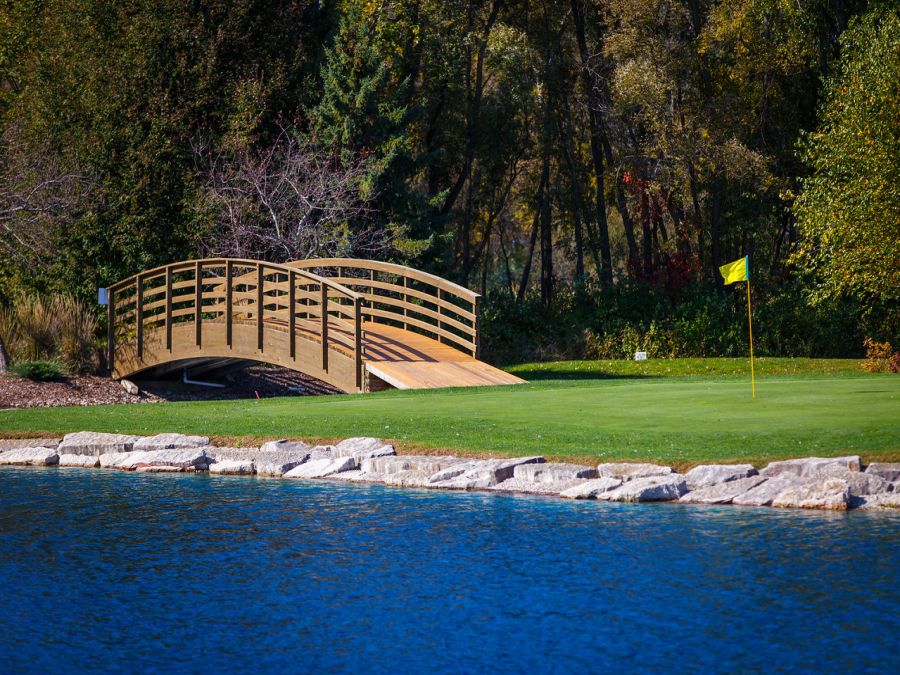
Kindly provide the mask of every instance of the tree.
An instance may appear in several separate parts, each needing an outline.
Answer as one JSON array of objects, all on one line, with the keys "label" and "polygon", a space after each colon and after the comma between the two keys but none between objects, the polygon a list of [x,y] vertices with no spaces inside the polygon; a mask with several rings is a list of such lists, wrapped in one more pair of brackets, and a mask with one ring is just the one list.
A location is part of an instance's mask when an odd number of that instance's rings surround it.
[{"label": "tree", "polygon": [[894,5],[878,3],[851,23],[841,39],[841,57],[832,75],[827,79],[818,128],[803,141],[803,159],[812,173],[802,181],[802,190],[793,207],[802,239],[794,261],[813,279],[810,296],[814,303],[846,296],[858,299],[870,308],[880,303],[896,303],[900,298],[900,111],[900,13]]}]

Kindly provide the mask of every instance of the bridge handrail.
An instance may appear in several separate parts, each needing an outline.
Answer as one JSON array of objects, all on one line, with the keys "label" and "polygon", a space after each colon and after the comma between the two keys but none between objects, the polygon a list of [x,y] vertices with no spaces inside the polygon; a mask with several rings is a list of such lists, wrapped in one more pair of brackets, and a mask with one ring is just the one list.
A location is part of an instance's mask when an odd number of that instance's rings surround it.
[{"label": "bridge handrail", "polygon": [[[367,321],[390,322],[400,324],[406,329],[433,335],[440,341],[478,357],[479,349],[479,312],[480,294],[438,276],[399,264],[352,258],[313,258],[285,263],[290,267],[308,270],[336,269],[338,273],[332,279],[343,286],[358,289],[367,302],[362,311]],[[345,276],[344,270],[353,270],[368,273],[368,278]],[[400,283],[377,278],[378,273],[399,278]],[[433,288],[435,292],[421,289],[421,285]],[[413,287],[410,282],[419,284],[420,288]],[[410,298],[422,302],[410,302]]]},{"label": "bridge handrail", "polygon": [[[257,326],[257,350],[264,351],[266,327],[281,325],[289,331],[290,358],[296,357],[297,316],[319,318],[314,324],[306,320],[305,327],[313,326],[322,347],[322,368],[327,371],[329,349],[341,344],[353,351],[358,389],[362,388],[362,348],[363,342],[362,313],[365,297],[341,284],[303,269],[282,264],[239,258],[209,258],[179,261],[140,272],[117,282],[108,288],[108,319],[109,369],[114,371],[117,334],[133,336],[138,360],[143,354],[145,325],[149,322],[156,328],[164,327],[166,334],[166,349],[173,352],[172,329],[175,323],[193,323],[196,327],[196,347],[201,346],[203,322],[224,317],[228,347],[232,346],[232,327],[235,321],[254,320]],[[223,269],[225,277],[203,278],[204,271]],[[185,273],[193,278],[173,282],[173,275]],[[235,277],[235,268],[251,268],[251,272]],[[145,287],[148,282],[162,281],[164,285]],[[274,274],[284,276],[272,281],[266,278]],[[235,285],[243,286],[246,290],[235,290]],[[213,300],[215,304],[204,304],[204,300]],[[335,295],[347,302],[338,301]]]}]

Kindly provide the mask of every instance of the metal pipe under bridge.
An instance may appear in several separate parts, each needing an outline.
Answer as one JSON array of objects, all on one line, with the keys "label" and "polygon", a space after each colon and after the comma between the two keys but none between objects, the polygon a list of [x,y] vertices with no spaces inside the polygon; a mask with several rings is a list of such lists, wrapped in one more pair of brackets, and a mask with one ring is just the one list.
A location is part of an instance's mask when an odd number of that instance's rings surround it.
[{"label": "metal pipe under bridge", "polygon": [[228,359],[259,361],[299,371],[347,392],[371,391],[391,387],[405,389],[516,384],[524,381],[479,360],[479,295],[447,280],[406,266],[359,259],[321,258],[279,264],[247,259],[213,258],[177,262],[141,272],[108,288],[108,360],[113,377],[123,378],[164,365]]}]

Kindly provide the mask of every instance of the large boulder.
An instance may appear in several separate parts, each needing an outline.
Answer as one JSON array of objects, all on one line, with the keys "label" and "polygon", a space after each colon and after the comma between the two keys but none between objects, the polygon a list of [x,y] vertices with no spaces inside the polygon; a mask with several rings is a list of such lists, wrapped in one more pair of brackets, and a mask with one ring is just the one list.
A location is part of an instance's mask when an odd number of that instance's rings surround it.
[{"label": "large boulder", "polygon": [[[143,451],[124,453],[126,457],[119,457],[109,466],[125,470],[135,470],[148,467],[167,467],[172,471],[183,471],[206,470],[212,459],[206,455],[203,448],[190,448],[186,449]],[[101,456],[101,466],[103,466],[103,456]],[[163,471],[168,469],[159,469]]]},{"label": "large boulder", "polygon": [[209,471],[211,474],[226,475],[251,475],[255,473],[255,467],[253,461],[247,460],[220,460],[209,465]]},{"label": "large boulder", "polygon": [[863,510],[884,510],[893,509],[900,510],[900,492],[895,491],[890,493],[882,493],[866,496],[861,498],[856,502],[855,506]]},{"label": "large boulder", "polygon": [[687,472],[684,476],[688,489],[693,490],[746,478],[757,474],[756,468],[749,464],[738,464],[734,465],[700,465]]},{"label": "large boulder", "polygon": [[95,468],[100,466],[100,460],[98,456],[90,455],[64,454],[59,455],[58,465],[61,467]]},{"label": "large boulder", "polygon": [[767,479],[743,493],[736,496],[732,499],[732,504],[746,506],[769,506],[772,502],[780,493],[789,488],[802,483],[804,481],[788,473],[787,475]]},{"label": "large boulder", "polygon": [[900,482],[900,463],[873,462],[867,466],[865,473],[877,475],[890,483]]},{"label": "large boulder", "polygon": [[350,471],[356,469],[358,465],[356,459],[352,457],[338,457],[336,458],[330,458],[314,459],[295,467],[284,474],[283,478],[322,478],[345,471]]},{"label": "large boulder", "polygon": [[382,476],[408,471],[416,471],[431,475],[457,465],[467,463],[467,459],[449,456],[405,455],[395,455],[366,458],[360,462],[360,468],[364,473]]},{"label": "large boulder", "polygon": [[62,439],[56,438],[32,438],[30,439],[0,439],[0,452],[22,448],[37,448],[42,447],[56,449]]},{"label": "large boulder", "polygon": [[607,501],[633,502],[670,501],[679,499],[687,490],[685,481],[682,476],[675,474],[632,479],[623,483],[620,487],[610,491],[597,494],[596,499]]},{"label": "large boulder", "polygon": [[516,466],[523,464],[542,463],[546,460],[542,457],[535,456],[519,458],[467,461],[440,471],[431,476],[429,480],[429,487],[467,490],[492,487],[512,477]]},{"label": "large boulder", "polygon": [[582,465],[563,463],[544,463],[521,464],[514,467],[513,477],[522,481],[532,483],[558,483],[580,479],[598,478],[598,473],[596,469]]},{"label": "large boulder", "polygon": [[734,498],[763,483],[766,479],[760,476],[750,476],[703,487],[685,494],[678,500],[683,503],[700,504],[730,504]]},{"label": "large boulder", "polygon": [[[260,476],[279,477],[310,459],[310,450],[308,445],[298,445],[280,446],[275,441],[273,445],[264,444],[263,448],[225,448],[211,447],[207,449],[207,453],[214,459],[216,463],[224,461],[248,461],[254,464],[256,474]],[[284,446],[288,449],[277,449]]]},{"label": "large boulder", "polygon": [[602,463],[597,466],[598,477],[605,477],[616,478],[626,482],[634,479],[647,477],[669,475],[674,473],[673,469],[670,467],[644,463]]},{"label": "large boulder", "polygon": [[[368,458],[396,455],[395,449],[392,445],[386,444],[380,439],[368,437],[356,437],[343,440],[330,449],[330,455],[334,457],[352,457],[359,461]],[[319,451],[326,451],[327,446],[323,446]]]},{"label": "large boulder", "polygon": [[822,472],[829,469],[842,468],[852,471],[860,471],[861,464],[859,456],[843,456],[845,457],[825,458],[812,457],[772,462],[758,473],[766,478],[783,477],[793,477],[808,478],[818,476]]},{"label": "large boulder", "polygon": [[134,442],[132,450],[137,451],[163,450],[170,449],[183,449],[209,446],[209,438],[204,436],[193,436],[176,433],[162,433],[154,436],[144,437],[140,438]]},{"label": "large boulder", "polygon": [[132,452],[134,444],[142,437],[134,435],[101,433],[84,431],[65,435],[57,448],[60,454],[91,455],[98,457],[103,454],[111,453]]},{"label": "large boulder", "polygon": [[0,453],[0,465],[44,466],[56,465],[58,462],[58,455],[56,449],[41,447],[34,448],[21,448],[9,450]]},{"label": "large boulder", "polygon": [[826,479],[824,480],[816,480],[787,488],[774,498],[772,502],[772,507],[781,507],[834,510],[847,510],[850,500],[850,490],[847,482],[839,479]]},{"label": "large boulder", "polygon": [[126,461],[133,453],[129,452],[113,452],[101,454],[98,459],[101,468],[110,469],[118,468],[121,463]]},{"label": "large boulder", "polygon": [[620,487],[623,483],[622,479],[605,477],[588,480],[577,485],[560,492],[560,497],[575,499],[596,499],[599,495]]},{"label": "large boulder", "polygon": [[830,478],[846,481],[850,490],[851,497],[858,497],[890,491],[891,484],[882,477],[874,473],[852,471],[843,466],[837,465],[830,465],[819,472],[816,477],[823,479]]},{"label": "large boulder", "polygon": [[313,447],[302,441],[294,439],[278,439],[280,440],[269,441],[262,444],[260,450],[265,453],[270,452],[272,453],[277,452],[308,453]]}]

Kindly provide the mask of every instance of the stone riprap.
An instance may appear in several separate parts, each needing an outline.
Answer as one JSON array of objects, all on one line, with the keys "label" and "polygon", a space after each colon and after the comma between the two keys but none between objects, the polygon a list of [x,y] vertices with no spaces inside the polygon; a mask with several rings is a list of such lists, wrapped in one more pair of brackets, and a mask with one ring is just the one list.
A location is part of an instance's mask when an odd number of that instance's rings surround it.
[{"label": "stone riprap", "polygon": [[756,468],[749,464],[741,464],[737,465],[701,465],[693,468],[684,475],[688,490],[694,490],[746,478],[757,474]]},{"label": "stone riprap", "polygon": [[59,457],[55,449],[43,447],[23,447],[19,448],[0,452],[0,465],[41,466],[51,466],[57,464]]},{"label": "stone riprap", "polygon": [[645,463],[602,463],[597,466],[598,476],[602,477],[616,478],[623,481],[629,481],[634,479],[666,475],[674,473],[673,469],[669,467]]},{"label": "stone riprap", "polygon": [[164,450],[194,448],[209,446],[209,438],[204,436],[192,436],[175,433],[164,433],[153,436],[139,438],[134,443],[132,449],[136,451]]},{"label": "stone riprap", "polygon": [[134,449],[134,445],[141,437],[132,435],[86,432],[76,432],[65,436],[57,447],[59,454],[90,455],[97,456],[110,453],[129,452]]},{"label": "stone riprap", "polygon": [[0,465],[51,466],[116,469],[141,473],[200,472],[229,476],[257,475],[298,479],[325,479],[438,489],[501,491],[620,502],[677,501],[687,504],[725,504],[842,510],[857,508],[869,510],[900,509],[900,463],[873,463],[863,471],[859,457],[809,458],[773,462],[757,473],[750,464],[697,466],[681,476],[670,467],[643,463],[604,463],[594,467],[545,461],[542,456],[477,460],[451,456],[397,455],[393,446],[373,437],[349,438],[334,445],[314,446],[299,440],[283,439],[248,448],[226,448],[209,445],[207,437],[165,433],[149,437],[81,432],[58,439],[17,439],[0,443]]},{"label": "stone riprap", "polygon": [[42,438],[38,439],[0,439],[0,452],[22,448],[29,448],[44,447],[53,449],[57,448],[61,440],[60,438]]}]

